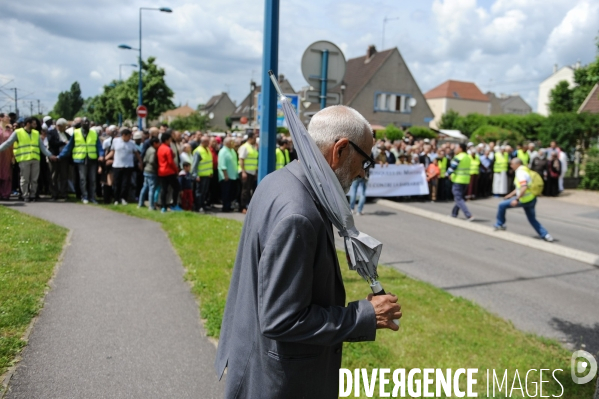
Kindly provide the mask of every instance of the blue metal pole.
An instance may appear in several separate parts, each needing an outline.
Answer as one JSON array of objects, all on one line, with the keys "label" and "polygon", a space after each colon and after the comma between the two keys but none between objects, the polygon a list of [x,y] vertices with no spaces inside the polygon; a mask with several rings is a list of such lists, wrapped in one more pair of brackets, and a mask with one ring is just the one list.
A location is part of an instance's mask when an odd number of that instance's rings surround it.
[{"label": "blue metal pole", "polygon": [[262,96],[260,134],[259,157],[258,182],[260,181],[269,173],[275,170],[275,157],[277,128],[276,124],[277,120],[277,93],[270,81],[268,70],[272,70],[278,77],[279,8],[279,0],[265,0],[264,40],[263,45],[262,86]]},{"label": "blue metal pole", "polygon": [[[139,70],[138,93],[138,105],[143,105],[142,89],[143,85],[142,80],[142,10],[140,7],[139,12]],[[138,127],[141,131],[142,127],[142,118],[138,118]]]},{"label": "blue metal pole", "polygon": [[326,107],[327,91],[328,69],[328,62],[329,50],[325,49],[322,53],[321,72],[321,92],[320,96],[321,104],[321,109],[324,109]]}]

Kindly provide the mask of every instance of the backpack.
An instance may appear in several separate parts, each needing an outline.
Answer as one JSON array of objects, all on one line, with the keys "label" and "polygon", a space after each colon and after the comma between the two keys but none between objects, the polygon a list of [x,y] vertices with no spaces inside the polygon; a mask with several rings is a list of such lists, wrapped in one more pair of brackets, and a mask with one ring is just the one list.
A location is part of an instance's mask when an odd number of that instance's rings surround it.
[{"label": "backpack", "polygon": [[536,172],[527,168],[527,172],[531,177],[531,184],[529,188],[530,192],[537,197],[541,195],[542,195],[544,187],[544,181],[542,177]]}]

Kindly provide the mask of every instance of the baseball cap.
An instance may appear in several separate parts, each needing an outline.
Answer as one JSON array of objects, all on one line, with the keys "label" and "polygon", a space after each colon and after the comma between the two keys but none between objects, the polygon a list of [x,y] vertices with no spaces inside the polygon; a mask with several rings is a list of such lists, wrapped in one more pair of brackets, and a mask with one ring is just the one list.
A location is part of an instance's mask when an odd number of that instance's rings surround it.
[{"label": "baseball cap", "polygon": [[425,142],[423,143],[430,143],[430,140],[427,138],[426,137],[423,141]]},{"label": "baseball cap", "polygon": [[143,135],[141,131],[136,131],[133,135],[133,139],[135,140],[142,139],[143,137]]},{"label": "baseball cap", "polygon": [[472,142],[468,142],[467,146],[470,147],[474,145]]},{"label": "baseball cap", "polygon": [[44,116],[43,119],[44,124],[46,121],[47,123],[47,121],[52,119],[52,117],[50,116]]}]

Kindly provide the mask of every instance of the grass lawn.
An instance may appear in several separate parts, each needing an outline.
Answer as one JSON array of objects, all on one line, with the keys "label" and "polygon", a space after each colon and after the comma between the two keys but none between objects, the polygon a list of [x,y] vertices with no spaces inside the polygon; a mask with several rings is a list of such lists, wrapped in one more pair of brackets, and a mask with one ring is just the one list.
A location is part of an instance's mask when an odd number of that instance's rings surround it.
[{"label": "grass lawn", "polygon": [[63,228],[41,220],[4,207],[0,205],[0,375],[4,374],[26,343],[21,338],[25,332],[32,318],[37,315],[42,306],[42,298],[66,238],[67,230]]},{"label": "grass lawn", "polygon": [[[508,382],[510,389],[517,369],[523,386],[528,369],[538,369],[529,375],[529,392],[533,396],[535,387],[532,381],[539,382],[539,369],[564,369],[555,375],[564,387],[563,398],[592,398],[595,384],[591,383],[581,386],[573,384],[570,374],[570,352],[564,349],[556,342],[519,331],[510,323],[490,313],[472,302],[452,295],[431,285],[412,279],[389,267],[380,267],[380,278],[386,290],[398,294],[404,315],[400,332],[378,331],[376,342],[344,344],[343,368],[387,368],[391,369],[434,368],[478,368],[477,385],[482,398],[486,390],[486,371],[495,369],[501,381],[504,371],[508,369]],[[242,225],[236,221],[186,212],[162,214],[130,206],[107,207],[134,216],[155,220],[162,224],[187,269],[186,278],[193,284],[193,291],[200,299],[200,312],[209,335],[218,337],[230,278]],[[367,284],[354,272],[348,270],[344,254],[339,255],[348,301],[364,298],[370,292]],[[546,371],[544,375],[543,395],[560,395],[561,388]],[[522,397],[520,390],[516,389],[511,397]],[[507,397],[498,394],[494,397]]]}]

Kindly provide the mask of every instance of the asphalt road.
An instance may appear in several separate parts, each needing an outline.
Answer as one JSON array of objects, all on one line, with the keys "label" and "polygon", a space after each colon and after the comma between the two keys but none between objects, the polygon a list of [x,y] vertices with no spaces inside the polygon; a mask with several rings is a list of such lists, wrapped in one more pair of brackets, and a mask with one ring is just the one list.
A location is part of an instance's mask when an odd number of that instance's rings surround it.
[{"label": "asphalt road", "polygon": [[72,237],[40,316],[35,325],[20,363],[10,382],[7,398],[35,399],[66,398],[221,398],[224,393],[224,384],[219,384],[212,366],[216,350],[206,337],[200,323],[197,304],[183,278],[184,270],[166,235],[157,223],[127,216],[96,207],[69,203],[38,203],[28,204],[9,202],[16,209],[72,229]]},{"label": "asphalt road", "polygon": [[[549,198],[542,197],[537,200],[536,213],[539,221],[561,245],[593,253],[599,254],[599,208],[568,203]],[[476,219],[476,223],[481,223],[491,225],[495,223],[498,205],[501,200],[496,197],[482,200],[470,201],[466,204]],[[539,237],[530,225],[522,209],[509,209],[507,213],[507,220],[506,224],[508,231],[531,237]],[[434,203],[426,202],[414,202],[409,205],[435,212],[449,215],[453,206],[453,202]],[[460,211],[460,217],[464,217]]]},{"label": "asphalt road", "polygon": [[[502,240],[375,204],[366,204],[364,216],[356,216],[356,224],[359,229],[383,242],[381,261],[414,278],[428,282],[453,294],[470,299],[496,314],[511,321],[519,329],[560,340],[568,347],[578,347],[582,344],[586,345],[586,350],[592,353],[599,352],[599,268]],[[579,237],[585,242],[577,247],[597,253],[599,227],[594,229],[596,222],[577,215],[575,210],[561,203],[557,205],[572,212],[573,222],[554,220],[550,217],[543,218],[544,209],[540,217],[560,240],[562,245],[568,245]],[[510,214],[509,227],[511,231],[520,231],[531,236],[534,232],[525,219],[518,221],[518,216]],[[488,218],[492,212],[490,200],[488,211],[483,204],[471,207],[477,217]],[[418,204],[428,209],[448,207],[450,204]],[[597,208],[581,210],[582,214],[596,212]],[[556,226],[563,228],[559,233]],[[594,240],[594,248],[590,246]]]}]

